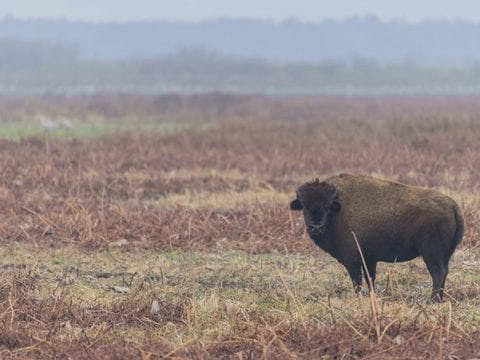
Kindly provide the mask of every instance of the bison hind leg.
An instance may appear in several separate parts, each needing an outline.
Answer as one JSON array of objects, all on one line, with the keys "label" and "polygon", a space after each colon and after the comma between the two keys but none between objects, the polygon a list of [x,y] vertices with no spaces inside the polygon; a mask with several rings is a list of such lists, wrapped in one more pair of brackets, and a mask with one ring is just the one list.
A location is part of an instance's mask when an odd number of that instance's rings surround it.
[{"label": "bison hind leg", "polygon": [[439,254],[430,254],[422,256],[426,264],[428,270],[432,278],[433,285],[432,290],[432,300],[439,302],[443,301],[445,283],[448,272],[448,260],[443,259]]}]

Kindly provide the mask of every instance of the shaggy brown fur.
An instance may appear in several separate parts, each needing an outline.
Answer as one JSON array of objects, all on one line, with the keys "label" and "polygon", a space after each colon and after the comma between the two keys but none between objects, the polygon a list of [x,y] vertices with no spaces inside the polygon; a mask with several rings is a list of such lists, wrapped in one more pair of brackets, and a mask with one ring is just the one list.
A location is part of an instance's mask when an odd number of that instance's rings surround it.
[{"label": "shaggy brown fur", "polygon": [[455,201],[437,191],[397,183],[361,175],[342,174],[327,179],[321,182],[317,179],[301,186],[297,192],[297,198],[291,202],[291,210],[303,210],[308,233],[318,246],[333,256],[346,267],[358,291],[362,281],[362,262],[352,232],[356,234],[365,258],[370,277],[375,280],[377,261],[392,262],[407,261],[422,256],[433,279],[432,297],[441,301],[448,269],[449,258],[463,238],[464,223],[461,211]]}]

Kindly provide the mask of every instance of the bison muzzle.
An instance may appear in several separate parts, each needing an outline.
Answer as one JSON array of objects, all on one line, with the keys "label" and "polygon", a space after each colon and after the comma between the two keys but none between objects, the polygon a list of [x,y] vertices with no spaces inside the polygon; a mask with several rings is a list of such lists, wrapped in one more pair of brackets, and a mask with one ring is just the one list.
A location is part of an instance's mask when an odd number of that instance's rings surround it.
[{"label": "bison muzzle", "polygon": [[[449,259],[463,238],[464,222],[460,209],[453,199],[436,191],[383,180],[363,175],[342,174],[322,181],[316,179],[306,183],[298,188],[295,199],[290,204],[291,210],[302,210],[308,234],[315,243],[345,266],[357,292],[360,288],[362,281],[362,272],[375,281],[377,262],[402,262],[411,260],[419,256],[423,258],[433,282],[432,299],[443,301],[445,281],[447,276]],[[366,264],[365,268],[353,233],[356,236]]]}]

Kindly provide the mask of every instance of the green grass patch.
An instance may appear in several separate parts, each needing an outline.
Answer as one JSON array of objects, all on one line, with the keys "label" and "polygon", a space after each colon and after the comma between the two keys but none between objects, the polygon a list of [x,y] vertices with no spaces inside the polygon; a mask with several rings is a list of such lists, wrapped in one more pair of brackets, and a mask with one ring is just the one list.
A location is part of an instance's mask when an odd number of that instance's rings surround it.
[{"label": "green grass patch", "polygon": [[24,122],[8,122],[4,123],[0,123],[0,139],[12,140],[17,141],[26,138],[38,136],[48,136],[60,139],[90,139],[105,135],[128,132],[131,133],[145,133],[168,134],[176,132],[188,128],[188,125],[175,123],[134,123],[130,124],[126,123],[109,123],[99,124],[81,123],[75,124],[70,128],[60,127],[52,129],[47,129],[38,123]]}]

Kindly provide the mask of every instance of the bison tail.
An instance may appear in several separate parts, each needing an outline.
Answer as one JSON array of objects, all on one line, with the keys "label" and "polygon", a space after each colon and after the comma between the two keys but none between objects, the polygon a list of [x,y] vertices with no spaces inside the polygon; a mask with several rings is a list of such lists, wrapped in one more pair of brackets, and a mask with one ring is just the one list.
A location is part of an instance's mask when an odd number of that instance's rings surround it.
[{"label": "bison tail", "polygon": [[460,209],[456,203],[453,207],[453,210],[456,224],[456,228],[453,241],[451,250],[451,254],[454,254],[453,253],[462,240],[464,232],[464,220]]}]

